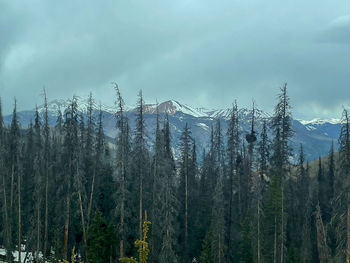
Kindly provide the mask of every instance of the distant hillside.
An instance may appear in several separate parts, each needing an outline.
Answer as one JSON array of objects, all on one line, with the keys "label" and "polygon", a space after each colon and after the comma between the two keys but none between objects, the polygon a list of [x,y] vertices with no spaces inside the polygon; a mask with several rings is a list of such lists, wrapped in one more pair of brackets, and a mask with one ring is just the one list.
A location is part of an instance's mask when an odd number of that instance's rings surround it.
[{"label": "distant hillside", "polygon": [[[222,125],[224,132],[227,130],[231,109],[215,109],[195,108],[173,100],[169,100],[158,104],[145,104],[144,108],[145,114],[145,120],[148,132],[149,140],[149,146],[152,146],[154,134],[157,106],[162,119],[168,114],[172,133],[174,150],[178,144],[180,136],[184,126],[187,122],[191,129],[193,138],[196,140],[199,156],[203,149],[208,149],[211,127],[214,126],[218,118],[222,121]],[[324,120],[316,119],[311,121],[307,121],[294,119],[292,122],[292,127],[294,131],[294,135],[291,142],[296,157],[300,144],[303,144],[306,157],[307,160],[314,160],[321,156],[327,155],[332,141],[335,141],[335,148],[337,148],[337,141],[341,125],[339,119]],[[107,136],[114,138],[117,132],[116,127],[115,108],[101,105],[105,132]],[[63,111],[69,105],[69,100],[52,100],[48,105],[49,107],[49,121],[50,125],[55,125],[57,115],[59,108]],[[252,111],[243,107],[239,112],[240,126],[242,137],[249,131]],[[35,109],[18,112],[20,124],[25,129],[34,118]],[[256,129],[259,135],[263,121],[271,122],[271,114],[260,110],[256,110]],[[131,130],[134,128],[136,107],[126,107],[126,113],[130,121]],[[86,112],[88,103],[86,99],[78,99],[79,111]],[[4,117],[5,124],[9,124],[13,116],[9,115]],[[95,115],[97,118],[97,112],[100,106],[95,104]],[[41,106],[37,109],[42,113],[43,107]]]}]

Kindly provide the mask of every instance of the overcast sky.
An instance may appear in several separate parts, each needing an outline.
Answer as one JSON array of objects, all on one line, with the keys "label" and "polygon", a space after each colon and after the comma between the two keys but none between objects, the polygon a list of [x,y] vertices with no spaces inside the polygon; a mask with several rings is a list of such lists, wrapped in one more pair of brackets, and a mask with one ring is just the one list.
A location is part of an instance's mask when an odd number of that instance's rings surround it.
[{"label": "overcast sky", "polygon": [[114,91],[110,82],[117,82],[127,104],[134,105],[139,88],[143,90],[146,102],[162,101],[172,99],[197,107],[226,108],[236,99],[241,107],[251,105],[252,97],[256,100],[258,107],[268,111],[272,110],[280,86],[287,81],[295,118],[303,119],[340,117],[342,106],[350,107],[350,1],[282,0],[219,0],[172,0],[54,1],[34,1],[0,0],[0,93],[5,113],[11,112],[14,95],[18,99],[19,110],[34,108],[36,103],[41,104],[41,90],[45,85],[49,99],[70,97],[74,94],[85,97],[91,90],[96,100],[111,106],[114,100]]}]

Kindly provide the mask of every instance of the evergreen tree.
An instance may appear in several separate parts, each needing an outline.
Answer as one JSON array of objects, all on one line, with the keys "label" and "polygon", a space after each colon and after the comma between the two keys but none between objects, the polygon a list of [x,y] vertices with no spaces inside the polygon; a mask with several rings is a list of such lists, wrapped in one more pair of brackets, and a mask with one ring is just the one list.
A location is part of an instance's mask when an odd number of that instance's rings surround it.
[{"label": "evergreen tree", "polygon": [[149,180],[149,154],[146,143],[146,130],[144,116],[144,103],[142,93],[140,90],[137,109],[136,118],[136,124],[134,136],[133,140],[132,155],[132,162],[133,164],[132,168],[133,178],[138,181],[134,181],[132,189],[138,192],[131,192],[132,196],[136,199],[133,206],[138,209],[138,214],[136,210],[133,212],[138,220],[139,236],[140,241],[142,238],[143,210],[149,207],[150,203],[147,194],[151,192],[148,188],[149,185],[146,185],[152,180]]},{"label": "evergreen tree", "polygon": [[64,133],[64,137],[62,159],[64,166],[64,174],[65,200],[65,208],[64,231],[63,259],[67,260],[68,256],[68,251],[71,251],[68,249],[69,235],[69,230],[71,215],[71,201],[73,178],[75,178],[78,171],[78,152],[79,146],[78,129],[78,119],[77,100],[74,96],[70,105],[65,111]]},{"label": "evergreen tree", "polygon": [[129,185],[130,183],[129,172],[130,140],[129,136],[130,132],[129,131],[128,120],[124,113],[124,102],[120,93],[120,91],[117,85],[115,85],[115,89],[117,94],[117,99],[116,103],[117,109],[117,126],[118,130],[117,143],[117,157],[116,166],[117,178],[117,182],[119,186],[118,191],[116,196],[117,198],[117,209],[116,214],[120,221],[119,226],[118,232],[120,240],[119,249],[119,257],[125,257],[125,251],[128,229],[127,218],[130,217],[130,212],[129,207],[131,206],[127,204],[129,198]]},{"label": "evergreen tree", "polygon": [[[280,254],[279,261],[283,263],[285,260],[286,228],[287,224],[285,214],[285,201],[284,190],[286,178],[289,171],[291,152],[289,141],[293,133],[291,126],[291,111],[290,100],[287,94],[287,84],[284,84],[278,97],[278,102],[275,108],[275,113],[272,119],[272,127],[274,136],[273,147],[273,153],[271,161],[272,167],[272,173],[273,175],[281,178],[275,181],[280,181],[281,195],[280,203],[281,201],[279,216],[277,214],[274,218],[282,221],[279,224],[280,229],[279,234],[279,250]],[[273,251],[276,251],[275,247]]]},{"label": "evergreen tree", "polygon": [[117,244],[113,226],[107,223],[101,212],[97,212],[94,217],[91,224],[89,232],[88,245],[87,249],[89,257],[90,262],[97,263],[113,262],[116,257],[115,252],[115,248]]},{"label": "evergreen tree", "polygon": [[281,177],[275,174],[272,179],[268,193],[268,197],[264,206],[264,244],[263,248],[264,260],[267,262],[272,262],[274,263],[279,262],[280,256],[280,248],[279,243],[281,236],[281,227],[282,219],[281,221],[282,190],[280,186],[281,182],[280,183]]},{"label": "evergreen tree", "polygon": [[10,261],[8,262],[12,262],[11,245],[11,224],[9,215],[8,196],[8,190],[7,192],[9,178],[8,174],[8,170],[5,164],[7,159],[6,142],[6,132],[3,121],[2,110],[1,97],[0,99],[0,169],[0,174],[2,178],[1,183],[2,184],[1,188],[2,196],[1,194],[2,200],[2,207],[3,223],[2,234],[4,247],[6,250],[6,258]]},{"label": "evergreen tree", "polygon": [[228,202],[227,215],[227,231],[226,240],[228,253],[227,254],[227,261],[229,262],[233,261],[233,257],[234,247],[237,246],[236,237],[238,223],[239,221],[237,216],[239,211],[238,209],[240,197],[239,199],[240,192],[237,193],[236,189],[240,189],[239,184],[239,173],[238,169],[240,164],[239,159],[240,158],[238,153],[240,145],[239,144],[239,138],[238,113],[237,102],[235,102],[232,109],[230,119],[229,126],[227,132],[227,149],[226,153],[227,163],[227,171],[228,175],[227,177],[228,183],[226,184],[229,188],[226,191],[226,197],[230,201]]},{"label": "evergreen tree", "polygon": [[203,242],[201,255],[200,257],[201,263],[213,263],[211,252],[211,234],[212,233],[208,232],[206,234]]},{"label": "evergreen tree", "polygon": [[162,132],[164,152],[163,158],[163,168],[162,181],[161,185],[164,186],[160,189],[161,193],[161,208],[160,215],[159,219],[161,224],[161,228],[163,235],[161,239],[162,243],[159,258],[159,263],[177,263],[178,261],[177,256],[175,252],[176,238],[176,222],[175,218],[177,213],[177,201],[175,193],[175,164],[172,152],[170,146],[171,137],[168,116],[166,116],[164,127]]},{"label": "evergreen tree", "polygon": [[193,183],[195,180],[194,175],[190,173],[191,165],[191,131],[186,123],[180,139],[181,141],[180,148],[181,152],[180,171],[180,179],[178,193],[178,199],[180,203],[179,224],[181,230],[180,236],[179,245],[183,254],[182,258],[182,262],[186,262],[190,260],[189,255],[189,229],[192,227],[189,225],[190,221],[190,214],[193,208],[191,205],[193,200],[191,195],[192,191]]},{"label": "evergreen tree", "polygon": [[225,221],[224,206],[223,183],[223,175],[224,174],[220,173],[217,179],[215,190],[213,197],[212,219],[211,226],[212,239],[211,248],[211,253],[213,262],[221,263],[225,262]]},{"label": "evergreen tree", "polygon": [[350,198],[350,182],[349,178],[350,164],[350,123],[347,109],[344,109],[342,119],[342,125],[339,138],[339,174],[337,182],[337,189],[335,201],[334,206],[334,214],[332,220],[334,222],[334,226],[336,230],[336,235],[337,245],[336,252],[338,260],[345,260],[350,261],[350,206],[349,202]]},{"label": "evergreen tree", "polygon": [[44,243],[43,252],[45,260],[48,252],[48,230],[49,224],[48,226],[49,214],[49,176],[50,170],[49,172],[50,156],[50,129],[49,125],[48,108],[46,93],[45,88],[44,90],[44,119],[43,134],[44,140],[43,151],[44,163],[45,185],[45,209],[44,230]]}]

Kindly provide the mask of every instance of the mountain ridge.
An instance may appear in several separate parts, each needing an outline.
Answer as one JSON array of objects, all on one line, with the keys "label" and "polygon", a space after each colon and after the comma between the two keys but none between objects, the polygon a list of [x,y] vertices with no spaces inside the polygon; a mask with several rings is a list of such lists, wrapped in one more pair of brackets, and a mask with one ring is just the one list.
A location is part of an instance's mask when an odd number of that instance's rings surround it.
[{"label": "mountain ridge", "polygon": [[[169,118],[173,141],[174,149],[180,143],[179,138],[186,123],[191,127],[192,134],[198,145],[198,153],[204,149],[208,149],[209,145],[211,128],[215,126],[217,119],[222,120],[222,127],[225,133],[228,125],[232,109],[215,109],[195,108],[175,100],[168,100],[158,104],[154,103],[144,103],[144,109],[146,126],[148,131],[150,144],[153,142],[156,114],[158,111],[162,118],[167,114]],[[291,143],[294,149],[295,160],[301,143],[303,144],[306,157],[310,161],[327,154],[332,140],[336,143],[339,135],[341,125],[341,121],[337,119],[324,120],[320,119],[315,119],[308,121],[296,119],[292,119],[292,126],[294,133]],[[116,107],[101,105],[94,102],[94,113],[97,118],[97,112],[101,108],[103,115],[104,128],[107,136],[114,138],[117,133],[115,116],[117,111]],[[56,99],[48,102],[49,116],[49,125],[55,125],[57,116],[59,110],[63,111],[70,103],[72,99]],[[240,130],[243,140],[245,135],[249,132],[252,113],[252,109],[243,108],[238,109],[238,116],[240,124]],[[259,135],[263,121],[271,122],[272,115],[259,109],[255,109],[256,129]],[[19,120],[22,127],[25,129],[34,118],[35,109],[18,112]],[[137,106],[124,106],[125,110],[125,114],[129,117],[131,130],[133,129],[137,110]],[[78,111],[86,113],[88,106],[88,99],[77,97],[78,103]],[[13,115],[5,115],[4,120],[5,124],[9,124]],[[38,110],[41,116],[44,110],[43,105],[39,105]]]}]

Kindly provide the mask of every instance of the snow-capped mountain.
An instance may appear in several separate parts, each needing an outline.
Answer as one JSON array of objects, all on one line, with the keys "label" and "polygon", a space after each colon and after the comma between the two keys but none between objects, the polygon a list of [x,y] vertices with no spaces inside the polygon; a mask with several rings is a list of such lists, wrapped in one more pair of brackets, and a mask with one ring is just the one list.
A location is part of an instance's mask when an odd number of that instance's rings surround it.
[{"label": "snow-capped mountain", "polygon": [[[228,126],[229,120],[231,115],[232,109],[215,109],[195,108],[174,100],[170,100],[157,104],[144,104],[145,121],[149,137],[149,145],[152,146],[156,121],[155,114],[159,112],[161,119],[167,114],[169,118],[173,141],[174,146],[178,145],[181,133],[186,123],[191,127],[192,135],[196,142],[199,155],[203,149],[207,149],[210,137],[211,127],[215,127],[217,119],[220,119],[224,133]],[[336,146],[340,130],[341,124],[341,120],[337,119],[324,120],[316,119],[309,121],[293,119],[292,124],[294,135],[291,142],[296,154],[301,144],[303,144],[305,153],[308,160],[313,160],[328,153],[332,141],[334,141]],[[98,105],[94,102],[95,115],[101,107],[103,114],[103,119],[105,132],[107,136],[114,138],[117,132],[115,114],[117,110],[115,106]],[[69,106],[70,100],[56,99],[48,103],[49,117],[49,124],[54,126],[57,116],[59,110],[63,111]],[[243,108],[238,110],[241,133],[243,137],[250,129],[250,123],[252,115],[252,110]],[[268,122],[271,120],[271,115],[261,110],[255,109],[256,129],[258,135],[264,120]],[[35,109],[24,111],[18,113],[20,124],[25,129],[34,118],[34,113]],[[125,106],[125,111],[130,121],[131,129],[134,128],[135,119],[137,108]],[[78,110],[85,113],[88,107],[88,99],[82,98],[78,98]],[[13,116],[9,115],[4,117],[5,124],[9,124]],[[44,112],[43,104],[37,108],[40,113]]]}]

